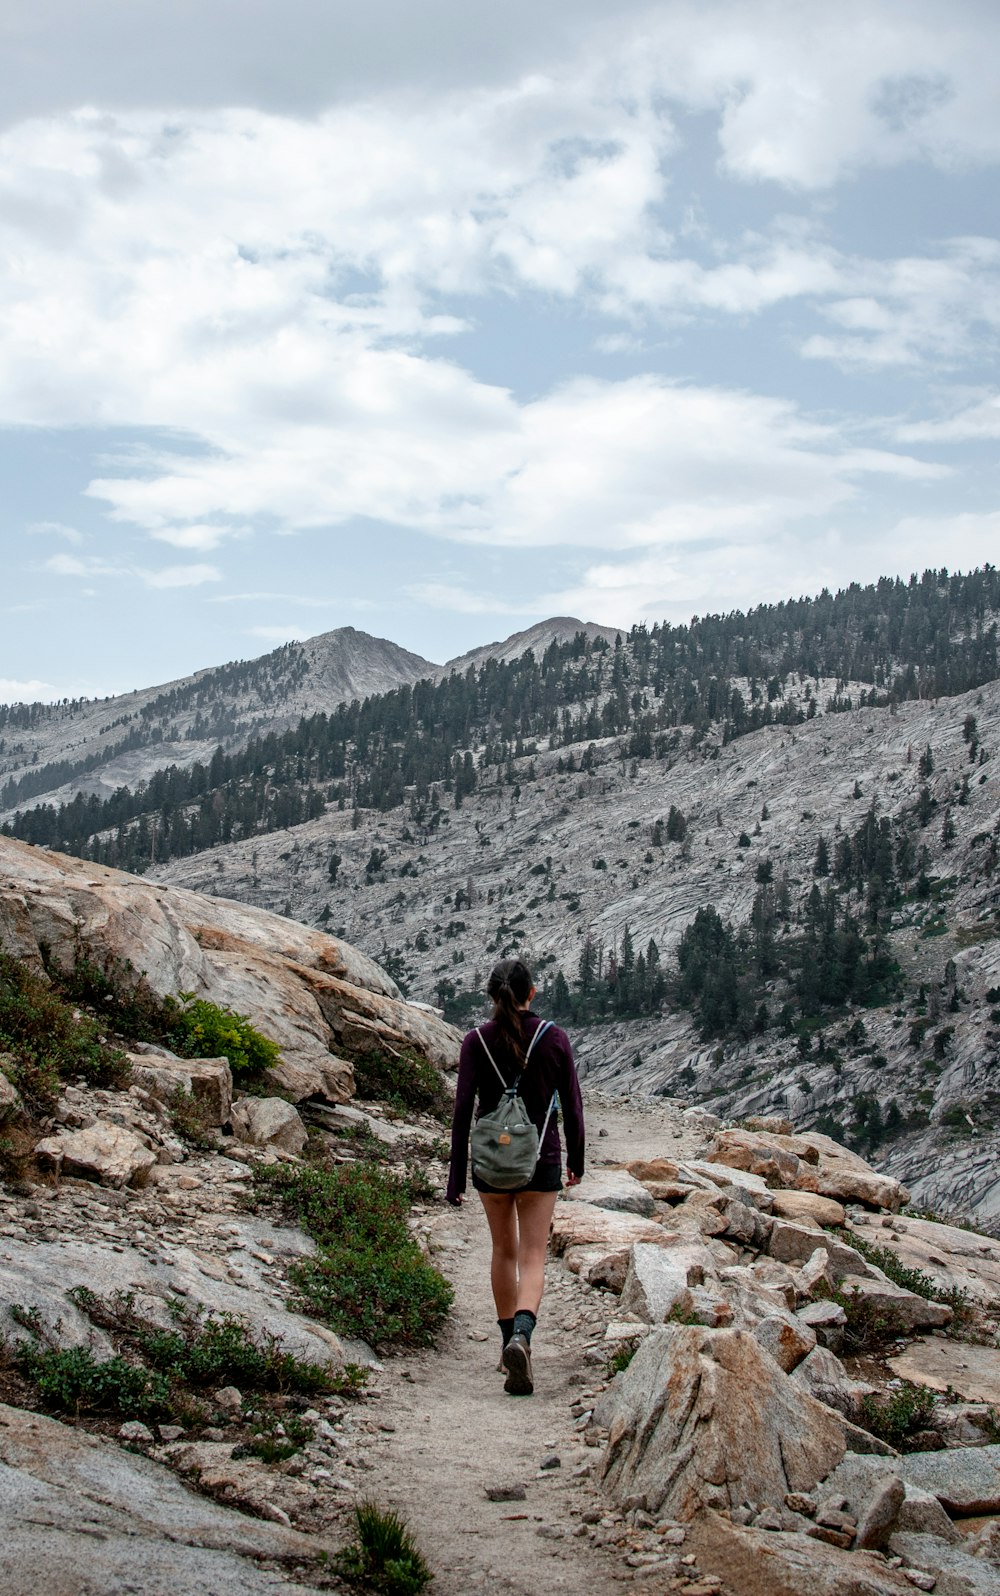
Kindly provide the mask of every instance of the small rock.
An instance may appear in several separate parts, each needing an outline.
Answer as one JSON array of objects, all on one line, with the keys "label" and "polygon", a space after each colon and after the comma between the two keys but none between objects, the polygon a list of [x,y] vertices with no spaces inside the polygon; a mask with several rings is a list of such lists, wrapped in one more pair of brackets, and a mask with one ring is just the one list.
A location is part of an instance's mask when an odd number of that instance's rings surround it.
[{"label": "small rock", "polygon": [[158,1428],[161,1441],[165,1444],[170,1444],[180,1439],[184,1432],[183,1427],[179,1425],[165,1424],[160,1424]]},{"label": "small rock", "polygon": [[544,1538],[555,1539],[560,1539],[564,1538],[564,1530],[557,1526],[543,1524],[536,1527],[536,1535]]},{"label": "small rock", "polygon": [[242,1409],[242,1393],[234,1386],[226,1386],[214,1392],[214,1400],[217,1407],[226,1412],[237,1413]]},{"label": "small rock", "polygon": [[540,1470],[547,1471],[557,1469],[561,1467],[561,1460],[558,1454],[553,1452],[546,1455],[541,1462],[539,1466]]},{"label": "small rock", "polygon": [[817,1505],[814,1498],[804,1492],[789,1492],[784,1499],[784,1504],[789,1510],[810,1518],[815,1516],[817,1509]]},{"label": "small rock", "polygon": [[274,1504],[267,1502],[262,1502],[259,1509],[261,1517],[272,1522],[280,1524],[286,1527],[291,1527],[291,1520],[288,1514]]},{"label": "small rock", "polygon": [[855,1541],[856,1548],[882,1550],[897,1519],[906,1494],[902,1480],[897,1476],[889,1476],[881,1482],[864,1507],[858,1522]]},{"label": "small rock", "polygon": [[805,1532],[807,1536],[813,1538],[842,1549],[846,1549],[850,1547],[853,1537],[853,1531],[840,1530],[817,1524],[811,1524]]},{"label": "small rock", "polygon": [[139,1421],[128,1421],[120,1427],[118,1434],[119,1438],[127,1442],[140,1443],[152,1443],[154,1439],[152,1431],[144,1424]]},{"label": "small rock", "polygon": [[[506,1484],[499,1483],[484,1486],[484,1493],[487,1500],[494,1502],[513,1502],[526,1500],[526,1488],[524,1484],[516,1483]],[[596,1514],[594,1519],[584,1520],[588,1522],[598,1522],[600,1515]]]},{"label": "small rock", "polygon": [[598,1131],[598,1137],[604,1138],[608,1136],[608,1132],[607,1129],[602,1127]]},{"label": "small rock", "polygon": [[753,1527],[757,1529],[777,1532],[783,1530],[783,1523],[780,1513],[773,1509],[767,1509],[759,1513],[753,1521]]},{"label": "small rock", "polygon": [[929,1592],[934,1590],[937,1582],[936,1575],[920,1570],[904,1568],[901,1571],[908,1582],[920,1590]]}]

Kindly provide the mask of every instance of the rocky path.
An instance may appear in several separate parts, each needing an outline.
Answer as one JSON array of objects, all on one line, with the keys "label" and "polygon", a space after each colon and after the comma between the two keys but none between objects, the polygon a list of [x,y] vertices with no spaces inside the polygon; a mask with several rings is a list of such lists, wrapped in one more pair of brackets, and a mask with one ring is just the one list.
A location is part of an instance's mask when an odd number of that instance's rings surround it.
[{"label": "rocky path", "polygon": [[[489,1239],[480,1203],[472,1193],[462,1207],[434,1219],[429,1238],[433,1254],[456,1288],[455,1307],[438,1348],[393,1364],[378,1406],[385,1444],[368,1453],[373,1466],[366,1481],[372,1497],[395,1506],[409,1520],[434,1571],[437,1596],[547,1596],[552,1591],[605,1592],[635,1578],[637,1570],[626,1563],[627,1549],[612,1544],[622,1532],[589,1480],[592,1457],[573,1416],[603,1384],[606,1353],[593,1350],[616,1311],[617,1299],[585,1285],[555,1261],[548,1265],[546,1291],[533,1344],[535,1395],[527,1400],[508,1397],[497,1369],[499,1341],[489,1287]],[[667,1107],[648,1103],[635,1106],[590,1101],[587,1107],[591,1165],[684,1150],[696,1140]],[[523,1499],[490,1501],[486,1491],[498,1486],[523,1489]],[[650,1574],[641,1587],[650,1593],[671,1588]]]}]

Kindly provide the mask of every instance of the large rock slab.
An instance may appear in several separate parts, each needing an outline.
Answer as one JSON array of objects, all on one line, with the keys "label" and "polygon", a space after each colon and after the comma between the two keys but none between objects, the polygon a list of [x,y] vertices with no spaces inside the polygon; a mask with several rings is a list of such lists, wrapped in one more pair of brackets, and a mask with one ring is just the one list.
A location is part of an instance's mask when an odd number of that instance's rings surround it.
[{"label": "large rock slab", "polygon": [[899,1460],[897,1470],[905,1481],[935,1495],[949,1514],[955,1518],[1000,1513],[1000,1445],[995,1444],[928,1453],[908,1454]]},{"label": "large rock slab", "polygon": [[705,1247],[690,1244],[667,1248],[661,1245],[635,1243],[631,1250],[629,1265],[621,1296],[620,1314],[654,1324],[663,1323],[690,1287],[703,1285],[706,1275],[713,1272],[713,1259]]},{"label": "large rock slab", "polygon": [[608,1430],[608,1441],[599,1465],[601,1476],[617,1498],[644,1494],[650,1512],[689,1521],[702,1507],[735,1509],[748,1500],[780,1508],[788,1491],[810,1491],[838,1464],[845,1451],[844,1431],[832,1413],[796,1387],[750,1334],[737,1330],[671,1326],[651,1332],[620,1379],[615,1381],[595,1409],[594,1420]]},{"label": "large rock slab", "polygon": [[899,1475],[905,1485],[934,1496],[951,1518],[973,1518],[984,1513],[1000,1513],[1000,1446],[963,1446],[942,1452],[904,1452],[903,1456],[890,1458],[848,1456],[826,1481],[825,1489],[845,1496],[854,1510],[859,1511],[876,1489],[877,1483],[888,1475]]},{"label": "large rock slab", "polygon": [[306,1143],[308,1134],[304,1124],[296,1109],[283,1099],[247,1097],[238,1100],[231,1109],[231,1121],[234,1135],[241,1141],[261,1148],[274,1147],[293,1154],[299,1154]]},{"label": "large rock slab", "polygon": [[8,948],[40,971],[43,967],[39,944],[46,944],[56,964],[70,969],[81,941],[95,962],[115,961],[143,973],[152,990],[160,997],[186,991],[247,1015],[261,1032],[278,1043],[284,1061],[323,1069],[330,1059],[356,1046],[414,1047],[442,1069],[456,1068],[461,1036],[433,1011],[403,1002],[397,986],[377,964],[345,942],[268,911],[140,878],[0,837],[0,932]]},{"label": "large rock slab", "polygon": [[772,1199],[772,1211],[775,1216],[793,1221],[813,1221],[822,1226],[843,1226],[847,1218],[844,1206],[831,1198],[807,1191],[783,1191],[774,1191]]},{"label": "large rock slab", "polygon": [[288,1583],[279,1573],[259,1567],[259,1562],[308,1564],[328,1546],[323,1540],[228,1510],[188,1490],[162,1465],[126,1451],[110,1441],[32,1413],[0,1404],[0,1587],[7,1596],[120,1596],[140,1589],[143,1596],[229,1596],[317,1595],[315,1586]]},{"label": "large rock slab", "polygon": [[167,1051],[148,1046],[128,1055],[133,1067],[133,1081],[161,1103],[166,1103],[177,1089],[196,1098],[212,1125],[220,1127],[228,1123],[233,1096],[233,1078],[227,1058],[182,1059]]},{"label": "large rock slab", "polygon": [[298,1357],[340,1369],[345,1360],[339,1339],[322,1325],[287,1310],[283,1290],[268,1279],[260,1254],[296,1259],[315,1251],[313,1243],[298,1231],[280,1229],[263,1220],[248,1219],[230,1226],[231,1247],[224,1266],[218,1257],[162,1240],[155,1260],[131,1247],[118,1251],[100,1242],[59,1242],[31,1244],[5,1237],[0,1248],[0,1337],[15,1339],[25,1334],[9,1313],[18,1304],[36,1310],[44,1327],[57,1331],[61,1346],[91,1346],[97,1356],[106,1358],[114,1351],[110,1339],[76,1308],[67,1294],[72,1287],[84,1286],[105,1298],[116,1292],[135,1292],[138,1309],[152,1322],[166,1329],[173,1325],[167,1301],[178,1296],[187,1304],[240,1316],[256,1337],[275,1336]]},{"label": "large rock slab", "polygon": [[963,1546],[932,1535],[897,1532],[892,1535],[888,1545],[889,1553],[902,1557],[906,1566],[925,1573],[935,1579],[933,1590],[941,1596],[997,1596],[999,1582],[996,1566],[970,1554]]},{"label": "large rock slab", "polygon": [[654,1199],[641,1182],[626,1170],[599,1169],[588,1173],[578,1187],[570,1188],[565,1195],[565,1200],[581,1202],[612,1211],[629,1213],[650,1219],[656,1211]]},{"label": "large rock slab", "polygon": [[891,1568],[875,1552],[845,1551],[799,1533],[776,1534],[739,1526],[710,1513],[695,1521],[688,1529],[685,1545],[697,1558],[699,1566],[723,1579],[726,1591],[751,1596],[914,1596],[914,1588],[899,1570]]},{"label": "large rock slab", "polygon": [[887,1280],[868,1278],[848,1274],[841,1279],[840,1288],[845,1296],[861,1299],[883,1310],[894,1318],[903,1333],[917,1329],[942,1327],[950,1323],[953,1316],[951,1308],[944,1304],[928,1300]]},{"label": "large rock slab", "polygon": [[96,1181],[115,1188],[145,1186],[152,1168],[157,1164],[157,1154],[131,1129],[106,1121],[98,1121],[85,1129],[61,1131],[40,1140],[35,1147],[36,1156],[58,1173]]},{"label": "large rock slab", "polygon": [[873,1209],[885,1209],[896,1212],[910,1201],[910,1192],[902,1183],[889,1176],[873,1171],[861,1171],[849,1169],[836,1169],[821,1165],[817,1179],[817,1189],[821,1195],[844,1202],[857,1202]]},{"label": "large rock slab", "polygon": [[962,1228],[907,1216],[892,1219],[888,1227],[876,1220],[859,1227],[859,1232],[868,1241],[890,1249],[906,1267],[921,1269],[944,1288],[966,1292],[972,1301],[989,1305],[1000,1298],[1000,1240]]},{"label": "large rock slab", "polygon": [[892,1372],[901,1379],[942,1393],[950,1389],[970,1402],[983,1402],[1000,1407],[1000,1349],[966,1342],[926,1338],[911,1343],[903,1354],[888,1360]]},{"label": "large rock slab", "polygon": [[780,1145],[779,1139],[762,1133],[736,1129],[727,1129],[718,1131],[706,1161],[758,1175],[774,1186],[794,1186],[804,1171],[799,1157]]},{"label": "large rock slab", "polygon": [[589,1282],[620,1293],[624,1286],[633,1244],[640,1242],[661,1246],[675,1246],[681,1238],[676,1230],[667,1230],[655,1221],[635,1215],[597,1208],[589,1204],[570,1201],[563,1198],[556,1202],[549,1243],[554,1255],[563,1258],[567,1268]]}]

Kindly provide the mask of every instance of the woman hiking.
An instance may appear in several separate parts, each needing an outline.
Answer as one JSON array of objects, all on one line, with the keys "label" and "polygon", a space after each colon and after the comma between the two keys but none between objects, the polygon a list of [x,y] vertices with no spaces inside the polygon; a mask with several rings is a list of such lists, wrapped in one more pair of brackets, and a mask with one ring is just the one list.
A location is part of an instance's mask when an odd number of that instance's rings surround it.
[{"label": "woman hiking", "polygon": [[[530,1010],[536,989],[527,966],[519,959],[498,962],[488,979],[487,992],[493,1003],[493,1019],[467,1033],[461,1050],[453,1120],[447,1201],[458,1206],[466,1189],[470,1131],[477,1099],[476,1121],[485,1120],[479,1136],[474,1132],[472,1183],[482,1200],[492,1239],[491,1283],[503,1345],[500,1368],[506,1373],[505,1392],[529,1396],[533,1390],[530,1345],[543,1292],[547,1242],[557,1195],[562,1188],[561,1147],[553,1100],[557,1092],[566,1130],[567,1186],[577,1185],[583,1175],[585,1134],[581,1094],[570,1043],[565,1033]],[[484,1152],[477,1170],[476,1142],[486,1147],[486,1120],[498,1110],[529,1121],[506,1135],[502,1122],[494,1141],[494,1161]],[[509,1143],[518,1141],[517,1129],[526,1132],[528,1165],[519,1176],[501,1168]],[[532,1172],[529,1167],[535,1144],[530,1126],[537,1135],[538,1156]],[[493,1172],[495,1184],[484,1178],[483,1167]],[[520,1105],[508,1091],[515,1084]]]}]

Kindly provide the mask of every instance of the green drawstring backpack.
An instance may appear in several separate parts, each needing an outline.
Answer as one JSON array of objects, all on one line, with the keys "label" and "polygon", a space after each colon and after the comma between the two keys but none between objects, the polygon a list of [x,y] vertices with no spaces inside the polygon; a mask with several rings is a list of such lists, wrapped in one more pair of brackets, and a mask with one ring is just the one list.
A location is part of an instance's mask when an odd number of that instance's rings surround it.
[{"label": "green drawstring backpack", "polygon": [[[478,1027],[476,1033],[505,1091],[496,1110],[480,1116],[471,1131],[471,1151],[473,1174],[488,1185],[504,1191],[512,1191],[524,1187],[531,1179],[536,1167],[540,1150],[556,1100],[554,1093],[540,1134],[528,1115],[518,1090],[523,1068],[513,1085],[508,1086]],[[547,1020],[537,1028],[528,1046],[525,1059],[526,1068],[534,1046],[553,1023]]]}]

